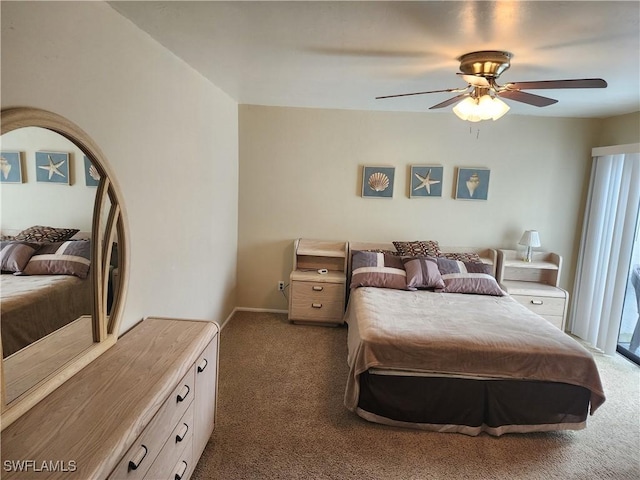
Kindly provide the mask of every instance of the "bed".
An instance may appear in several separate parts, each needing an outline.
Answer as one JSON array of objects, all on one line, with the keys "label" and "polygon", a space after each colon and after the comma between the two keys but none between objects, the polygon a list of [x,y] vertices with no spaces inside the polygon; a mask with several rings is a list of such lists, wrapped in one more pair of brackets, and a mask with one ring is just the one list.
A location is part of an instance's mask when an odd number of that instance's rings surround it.
[{"label": "bed", "polygon": [[[88,275],[90,264],[90,240],[68,240],[39,242],[32,239],[23,240],[9,239],[0,241],[0,260],[2,264],[2,275],[0,275],[0,307],[3,359],[84,315],[91,315],[93,307],[91,280]],[[49,232],[52,227],[38,227],[37,232]],[[67,237],[72,235],[78,230],[67,230]]]},{"label": "bed", "polygon": [[91,280],[68,275],[52,275],[14,276],[10,274],[1,274],[0,279],[1,298],[0,302],[3,357],[7,357],[28,345],[84,315],[92,315],[92,299]]},{"label": "bed", "polygon": [[[485,432],[492,435],[558,430],[576,430],[584,428],[589,413],[593,414],[605,399],[597,368],[591,354],[576,341],[508,296],[461,293],[443,293],[444,290],[407,290],[374,286],[361,286],[350,291],[345,321],[348,326],[348,354],[349,374],[345,394],[345,407],[367,420],[388,425],[476,435]],[[351,243],[349,256],[350,274],[355,251],[392,249],[389,245]],[[486,270],[495,273],[495,253],[488,249],[471,249],[478,253],[482,261],[491,266]]]}]

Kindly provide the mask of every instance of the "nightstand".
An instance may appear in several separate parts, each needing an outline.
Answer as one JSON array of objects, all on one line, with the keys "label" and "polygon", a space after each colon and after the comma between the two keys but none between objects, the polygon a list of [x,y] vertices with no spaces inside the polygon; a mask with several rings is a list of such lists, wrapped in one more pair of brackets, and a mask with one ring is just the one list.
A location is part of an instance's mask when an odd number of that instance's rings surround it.
[{"label": "nightstand", "polygon": [[564,332],[568,301],[568,292],[558,287],[561,271],[562,257],[554,253],[544,252],[533,252],[531,263],[524,261],[519,253],[514,250],[498,250],[498,269],[497,280],[505,291],[520,303],[541,316]]},{"label": "nightstand", "polygon": [[[328,241],[304,239],[296,239],[294,246],[293,270],[290,276],[289,320],[295,323],[306,323],[336,325],[342,324],[345,306],[347,243]],[[328,273],[319,273],[319,270],[326,270]]]}]

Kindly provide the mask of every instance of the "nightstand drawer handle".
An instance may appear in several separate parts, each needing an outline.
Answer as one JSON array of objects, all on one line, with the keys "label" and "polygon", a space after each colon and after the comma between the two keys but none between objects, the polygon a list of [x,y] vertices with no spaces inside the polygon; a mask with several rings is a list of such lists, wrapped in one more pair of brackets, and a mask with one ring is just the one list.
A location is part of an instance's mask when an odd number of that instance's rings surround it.
[{"label": "nightstand drawer handle", "polygon": [[312,307],[315,308],[322,308],[322,304],[320,303],[312,303]]},{"label": "nightstand drawer handle", "polygon": [[541,300],[531,300],[531,304],[536,305],[543,305],[543,301]]},{"label": "nightstand drawer handle", "polygon": [[313,291],[322,291],[323,289],[323,287],[321,286],[314,286],[312,287]]}]

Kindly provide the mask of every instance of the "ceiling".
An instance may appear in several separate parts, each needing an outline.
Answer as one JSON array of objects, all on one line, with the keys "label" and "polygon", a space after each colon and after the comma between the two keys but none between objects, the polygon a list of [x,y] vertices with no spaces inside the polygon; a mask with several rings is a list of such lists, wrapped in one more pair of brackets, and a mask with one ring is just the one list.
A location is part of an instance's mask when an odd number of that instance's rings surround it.
[{"label": "ceiling", "polygon": [[[541,108],[507,100],[512,114],[573,117],[608,117],[640,110],[640,1],[588,1],[584,2],[522,1],[477,2],[472,1],[388,2],[360,1],[353,2],[197,1],[128,1],[109,3],[113,8],[194,68],[241,104],[298,107],[423,112],[456,94],[440,93],[375,101],[375,96],[463,87],[466,83],[457,75],[460,55],[477,50],[507,50],[514,54],[510,69],[501,75],[498,83],[600,77],[608,82],[607,89],[547,90],[530,92],[559,99],[557,104]],[[433,112],[451,113],[450,107]]]}]

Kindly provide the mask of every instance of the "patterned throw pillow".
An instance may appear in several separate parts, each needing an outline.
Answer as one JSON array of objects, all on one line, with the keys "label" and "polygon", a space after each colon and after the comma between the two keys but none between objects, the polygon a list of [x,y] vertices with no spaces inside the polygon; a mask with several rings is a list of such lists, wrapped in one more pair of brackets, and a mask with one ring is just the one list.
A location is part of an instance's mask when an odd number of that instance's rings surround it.
[{"label": "patterned throw pillow", "polygon": [[438,268],[437,260],[432,257],[406,257],[402,259],[406,273],[406,281],[408,289],[423,289],[444,288],[445,286]]},{"label": "patterned throw pillow", "polygon": [[365,287],[374,287],[398,289],[403,290],[407,290],[406,279],[406,273],[401,258],[394,255],[387,255],[382,253],[358,251],[353,254],[352,261],[352,274],[350,288]]},{"label": "patterned throw pillow", "polygon": [[441,252],[440,257],[443,257],[447,259],[456,260],[464,262],[482,262],[478,254],[473,252]]},{"label": "patterned throw pillow", "polygon": [[491,274],[491,267],[481,262],[465,262],[441,258],[437,258],[438,267],[445,285],[441,292],[446,293],[462,293],[486,295],[500,296],[504,296],[505,293]]},{"label": "patterned throw pillow", "polygon": [[26,229],[15,236],[16,240],[35,242],[59,242],[68,240],[79,231],[79,229],[57,228],[37,225]]},{"label": "patterned throw pillow", "polygon": [[438,257],[441,253],[439,245],[437,241],[429,240],[427,241],[392,241],[393,244],[400,255],[413,257],[418,256],[423,256]]},{"label": "patterned throw pillow", "polygon": [[30,259],[38,249],[39,245],[26,242],[16,241],[2,241],[0,244],[0,256],[1,272],[21,272],[26,266]]},{"label": "patterned throw pillow", "polygon": [[67,241],[61,242],[45,243],[31,258],[22,273],[28,275],[73,275],[83,279],[87,278],[90,266],[91,248],[91,241]]}]

